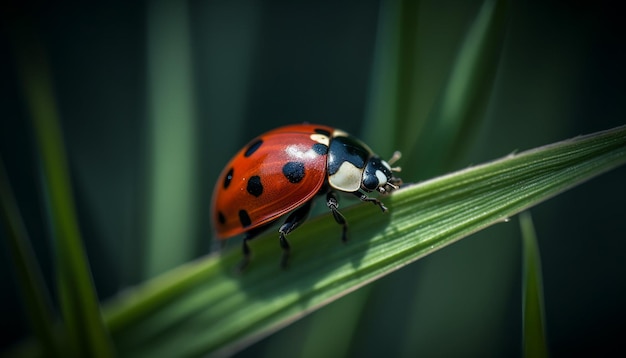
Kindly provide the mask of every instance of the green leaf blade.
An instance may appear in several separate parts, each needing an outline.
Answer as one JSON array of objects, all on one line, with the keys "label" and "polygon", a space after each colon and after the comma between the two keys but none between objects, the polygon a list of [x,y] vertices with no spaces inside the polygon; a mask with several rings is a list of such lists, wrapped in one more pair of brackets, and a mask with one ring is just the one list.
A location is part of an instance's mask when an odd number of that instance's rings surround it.
[{"label": "green leaf blade", "polygon": [[[139,354],[173,352],[182,354],[231,353],[331,301],[485,227],[505,221],[510,217],[575,185],[626,162],[626,126],[582,137],[518,154],[405,188],[383,199],[391,211],[384,215],[371,205],[361,204],[342,210],[350,224],[351,240],[345,245],[340,244],[339,231],[329,214],[315,218],[289,236],[293,254],[290,269],[279,270],[280,251],[275,233],[271,232],[250,243],[254,256],[251,266],[246,272],[238,274],[235,269],[240,256],[240,250],[229,250],[220,257],[215,255],[184,266],[170,274],[171,281],[136,294],[133,305],[129,305],[122,299],[109,306],[107,317],[118,317],[141,308],[154,295],[164,295],[176,287],[169,297],[118,325],[112,325],[112,334],[121,352]],[[185,348],[174,343],[185,341]]]}]

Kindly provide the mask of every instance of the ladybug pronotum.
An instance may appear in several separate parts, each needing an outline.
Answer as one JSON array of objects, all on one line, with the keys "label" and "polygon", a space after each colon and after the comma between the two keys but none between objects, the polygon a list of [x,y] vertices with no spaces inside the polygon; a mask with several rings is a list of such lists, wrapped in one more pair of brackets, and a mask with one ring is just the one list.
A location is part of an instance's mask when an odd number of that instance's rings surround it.
[{"label": "ladybug pronotum", "polygon": [[323,125],[303,124],[279,127],[252,140],[231,159],[220,175],[213,192],[212,215],[216,236],[223,240],[239,234],[245,233],[242,248],[244,257],[240,268],[247,266],[250,260],[250,250],[248,242],[284,215],[289,214],[279,230],[279,241],[283,251],[281,266],[286,267],[290,249],[286,236],[306,220],[313,200],[317,195],[325,195],[327,204],[336,222],[342,226],[342,240],[347,241],[347,222],[338,209],[337,192],[351,193],[363,201],[371,202],[386,212],[386,208],[379,199],[368,197],[366,193],[376,191],[385,194],[397,189],[403,182],[392,173],[400,169],[389,166],[401,156],[397,151],[387,163],[371,151],[367,145],[344,131]]}]

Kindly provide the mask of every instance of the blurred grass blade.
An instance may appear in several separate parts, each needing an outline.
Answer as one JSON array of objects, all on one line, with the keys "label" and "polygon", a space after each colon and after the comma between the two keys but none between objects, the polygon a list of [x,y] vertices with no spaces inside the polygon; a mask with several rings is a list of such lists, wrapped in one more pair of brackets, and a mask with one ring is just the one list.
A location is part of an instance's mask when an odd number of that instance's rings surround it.
[{"label": "blurred grass blade", "polygon": [[420,169],[419,173],[423,178],[438,175],[455,162],[465,151],[484,117],[484,111],[490,98],[495,76],[499,63],[506,26],[508,5],[506,0],[486,0],[469,30],[456,58],[445,86],[427,121],[418,133],[406,131],[406,153]]},{"label": "blurred grass blade", "polygon": [[62,135],[54,99],[51,75],[47,65],[45,53],[32,31],[32,27],[24,26],[17,29],[14,41],[24,96],[29,109],[42,167],[44,190],[49,205],[50,221],[55,241],[55,261],[59,300],[69,344],[68,351],[73,356],[110,357],[113,351],[107,331],[102,321],[98,302],[81,239],[73,201],[72,190]]},{"label": "blurred grass blade", "polygon": [[350,348],[353,343],[352,334],[360,321],[362,316],[364,307],[371,291],[369,285],[332,304],[324,315],[319,317],[312,322],[310,333],[306,337],[304,345],[299,353],[302,358],[330,357],[334,356],[341,357],[346,357],[350,355]]},{"label": "blurred grass blade", "polygon": [[531,216],[529,212],[524,212],[520,214],[520,225],[522,234],[523,246],[523,276],[522,280],[523,286],[523,347],[524,357],[548,357],[548,353],[545,332],[545,320],[542,276],[540,254],[535,231]]},{"label": "blurred grass blade", "polygon": [[55,339],[54,316],[48,293],[40,269],[29,241],[28,235],[15,200],[4,165],[0,157],[0,215],[7,233],[7,240],[17,277],[17,281],[20,286],[25,309],[35,336],[41,343],[43,350],[53,357],[61,357]]},{"label": "blurred grass blade", "polygon": [[[473,12],[465,16],[468,24],[456,30],[445,29],[446,33],[455,33],[453,42],[449,40],[450,55],[434,54],[447,46],[433,41],[430,29],[443,30],[437,23],[447,23],[447,17],[438,16],[429,11],[430,4],[416,1],[383,1],[377,42],[370,109],[365,140],[384,157],[396,149],[402,151],[402,178],[414,181],[443,173],[456,165],[449,153],[466,154],[482,123],[482,109],[488,102],[501,54],[506,24],[507,9],[504,2],[488,1],[467,6]],[[424,327],[423,317],[417,320],[406,319],[406,315],[423,309],[416,306],[422,290],[425,282],[440,282],[442,267],[433,267],[434,261],[429,261],[427,271],[416,272],[414,267],[387,280],[385,286],[375,286],[374,299],[368,301],[369,307],[376,307],[380,317],[387,317],[398,325],[410,322],[404,333]],[[385,328],[373,328],[366,333],[361,329],[357,334],[381,336]],[[376,300],[390,294],[394,296],[394,304],[390,305]],[[405,347],[417,347],[416,339],[408,334]],[[359,350],[363,352],[376,345],[365,342]],[[395,314],[398,306],[404,307],[405,315]],[[437,34],[438,42],[446,38]],[[434,298],[442,306],[444,301]],[[440,266],[447,264],[438,260]],[[432,328],[436,323],[427,324]]]},{"label": "blurred grass blade", "polygon": [[148,201],[146,208],[148,215],[146,226],[147,245],[146,249],[145,276],[152,277],[187,261],[194,256],[195,238],[194,223],[197,218],[195,214],[195,197],[197,192],[194,169],[196,160],[195,151],[195,117],[193,101],[191,47],[189,35],[188,9],[186,2],[174,2],[161,0],[148,2],[148,71],[149,93],[149,163],[151,170],[148,180],[149,184]]},{"label": "blurred grass blade", "polygon": [[293,256],[290,269],[283,271],[279,269],[280,250],[275,233],[270,232],[251,242],[254,257],[248,271],[237,275],[234,270],[240,258],[240,250],[229,250],[221,256],[213,255],[177,268],[121,296],[107,307],[105,316],[119,351],[126,355],[155,356],[181,356],[231,353],[318,308],[362,286],[441,248],[488,226],[506,221],[511,216],[604,172],[626,163],[626,126],[561,142],[510,156],[405,188],[384,199],[390,210],[384,215],[372,205],[361,204],[342,210],[350,224],[351,242],[341,246],[337,226],[329,215],[320,216],[308,222],[290,235]]},{"label": "blurred grass blade", "polygon": [[399,148],[406,148],[404,141],[407,132],[414,134],[415,120],[414,109],[415,97],[417,93],[417,73],[418,45],[417,47],[418,30],[419,1],[403,0],[399,1],[382,1],[378,24],[375,55],[371,78],[369,106],[365,123],[365,130],[362,136],[382,155],[389,155]]}]

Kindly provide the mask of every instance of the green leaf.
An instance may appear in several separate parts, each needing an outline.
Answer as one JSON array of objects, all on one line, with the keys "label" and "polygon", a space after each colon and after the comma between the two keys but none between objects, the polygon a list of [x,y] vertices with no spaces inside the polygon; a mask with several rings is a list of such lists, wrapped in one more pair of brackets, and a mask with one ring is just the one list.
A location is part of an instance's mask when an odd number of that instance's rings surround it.
[{"label": "green leaf", "polygon": [[545,319],[542,276],[540,254],[532,218],[529,212],[524,212],[520,214],[520,226],[522,234],[524,259],[523,260],[523,276],[522,280],[523,286],[522,293],[523,311],[523,351],[525,357],[548,357],[548,353],[545,332]]},{"label": "green leaf", "polygon": [[342,210],[350,224],[351,241],[344,245],[340,243],[340,230],[329,215],[324,215],[308,222],[289,236],[293,254],[290,268],[286,270],[279,269],[280,251],[276,233],[270,232],[252,242],[253,260],[246,272],[239,274],[234,270],[241,257],[239,249],[225,251],[221,256],[215,255],[184,265],[122,295],[106,307],[105,316],[118,350],[125,355],[163,356],[231,353],[320,307],[449,244],[491,225],[508,221],[509,217],[589,179],[626,162],[626,126],[535,149],[407,187],[383,199],[390,211],[383,215],[373,205],[361,204]]}]

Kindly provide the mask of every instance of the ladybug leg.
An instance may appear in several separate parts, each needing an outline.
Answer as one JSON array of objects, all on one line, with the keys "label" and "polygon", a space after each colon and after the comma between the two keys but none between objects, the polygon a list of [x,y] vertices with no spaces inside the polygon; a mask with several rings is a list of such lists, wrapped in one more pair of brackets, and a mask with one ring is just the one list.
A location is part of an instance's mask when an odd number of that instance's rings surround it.
[{"label": "ladybug leg", "polygon": [[352,193],[362,201],[367,202],[371,202],[375,205],[379,206],[384,213],[387,209],[381,201],[376,198],[371,198],[364,194],[358,191]]},{"label": "ladybug leg", "polygon": [[243,258],[239,265],[239,270],[242,271],[247,267],[250,262],[251,251],[249,247],[248,242],[256,237],[264,231],[275,222],[273,221],[268,223],[252,229],[246,232],[244,236],[242,244],[242,248]]},{"label": "ladybug leg", "polygon": [[279,239],[280,245],[283,251],[281,262],[281,267],[286,269],[288,260],[290,253],[290,246],[285,236],[295,229],[306,220],[310,211],[312,205],[311,204],[312,201],[308,201],[299,208],[292,212],[286,219],[284,224],[279,228]]},{"label": "ladybug leg", "polygon": [[334,193],[331,191],[327,193],[327,204],[328,208],[332,211],[333,216],[335,220],[338,224],[342,225],[342,240],[344,243],[347,242],[347,223],[344,216],[338,211],[338,202],[337,198]]}]

